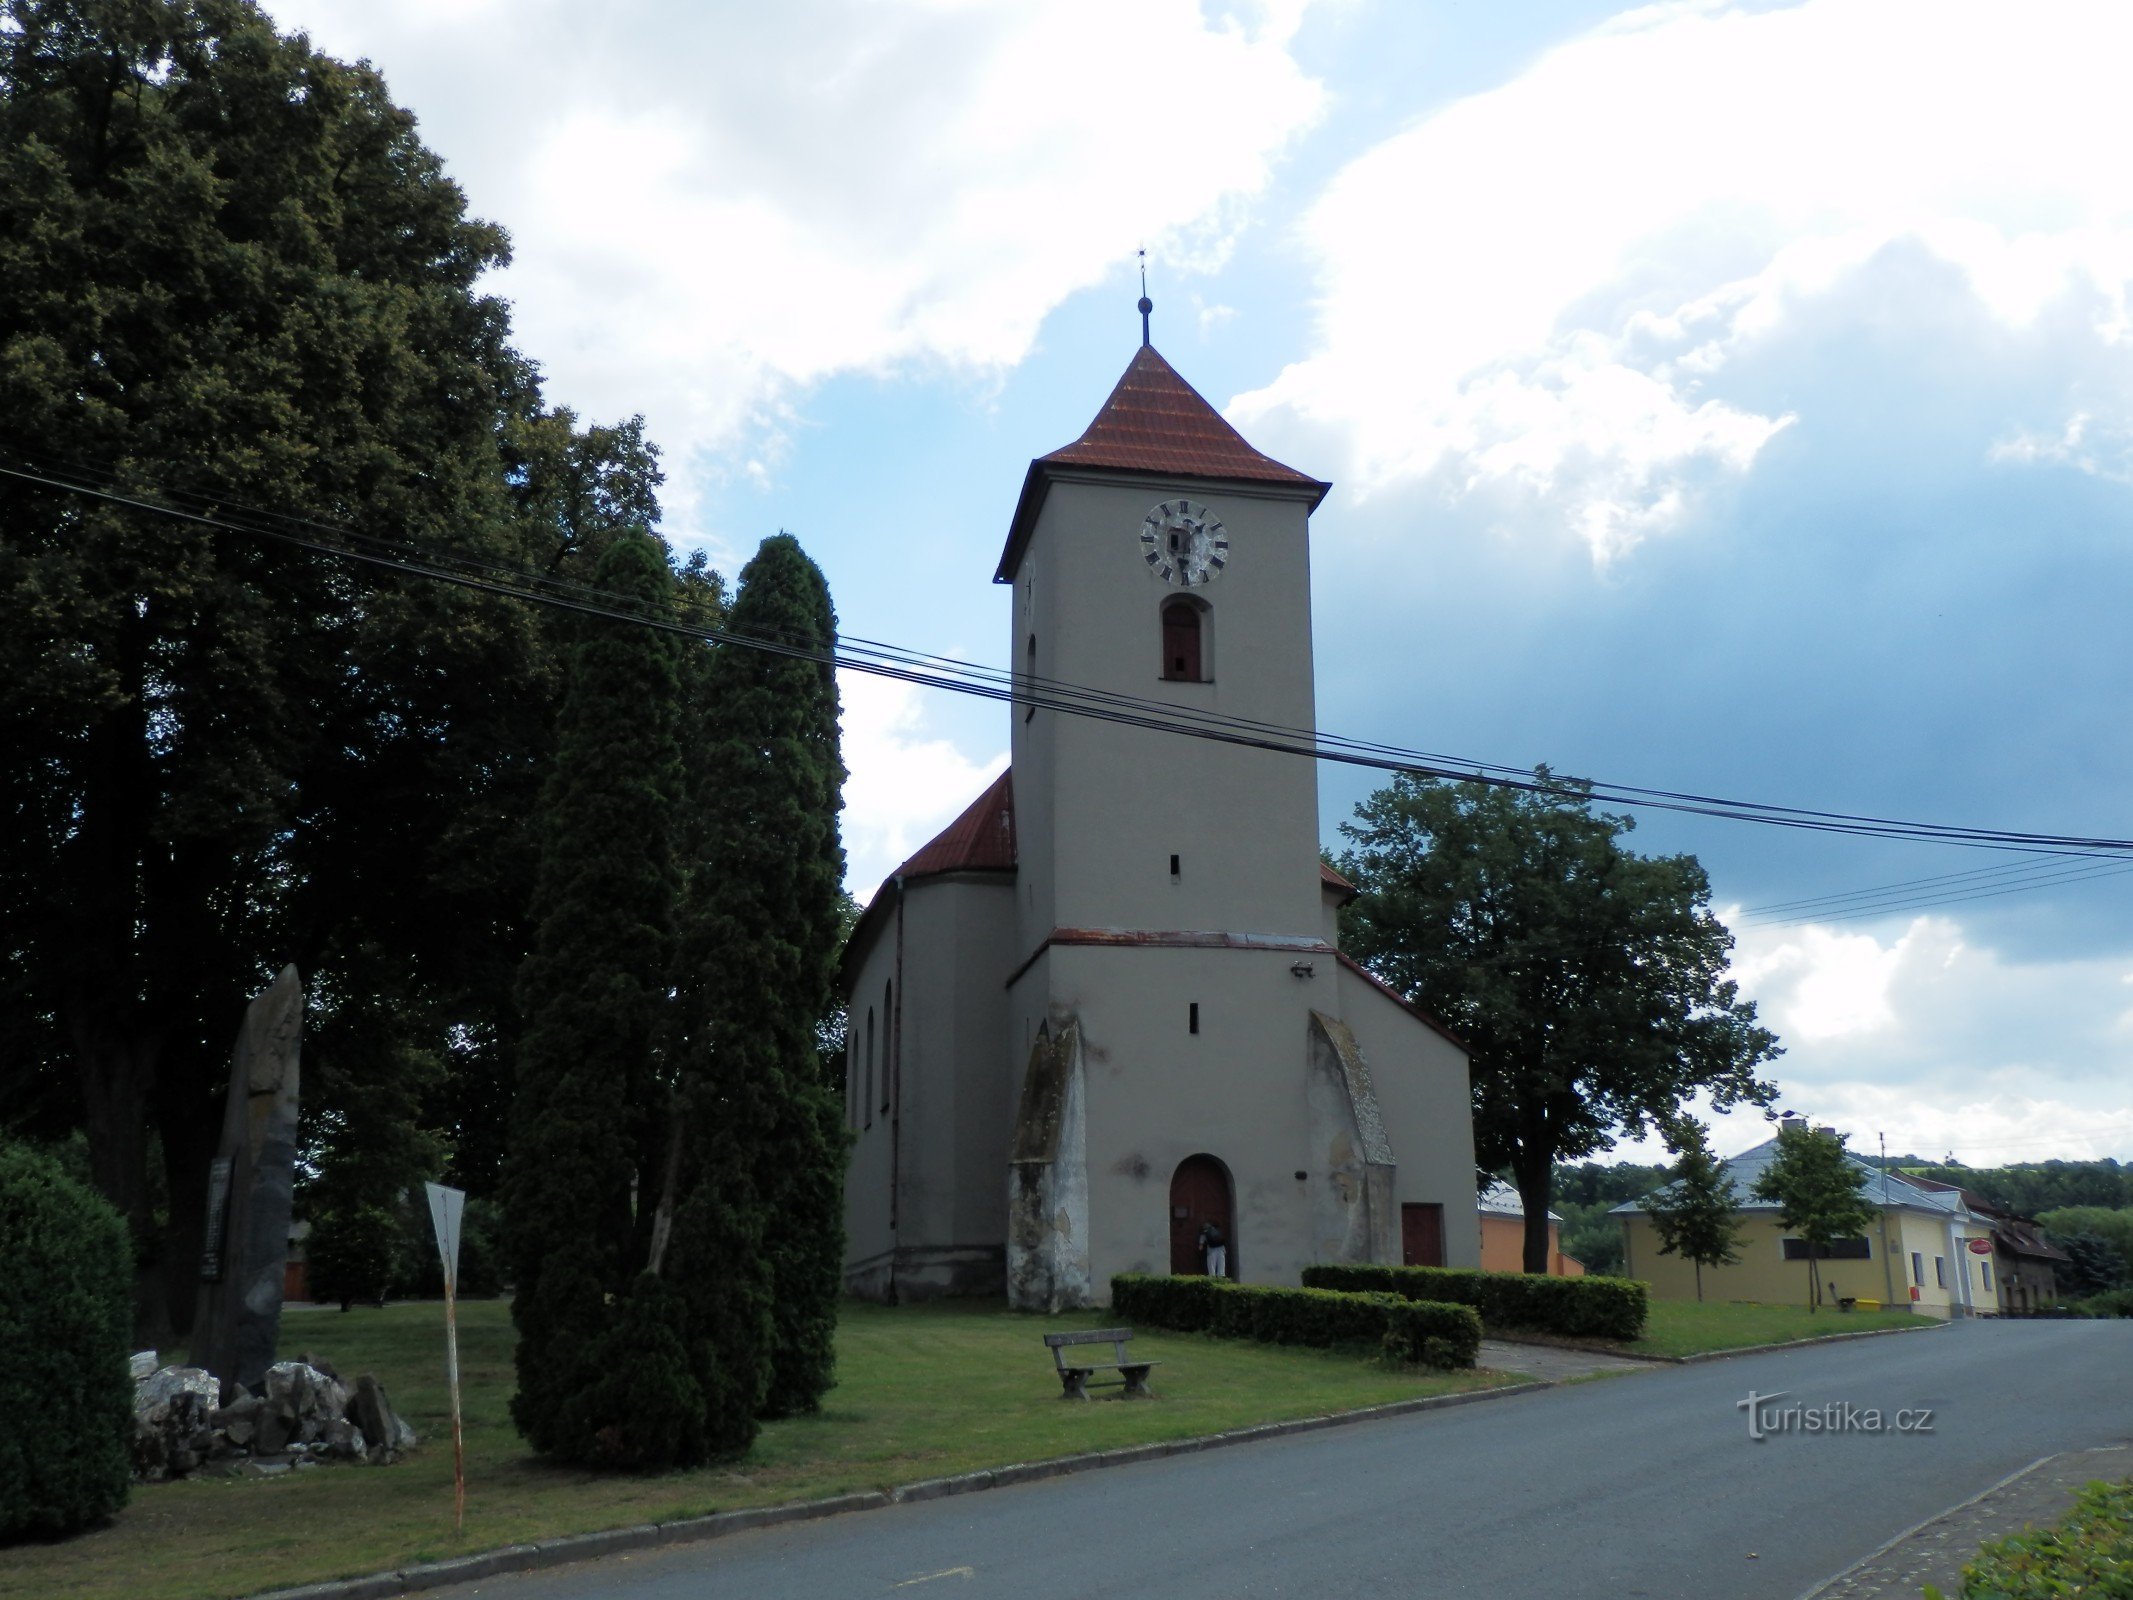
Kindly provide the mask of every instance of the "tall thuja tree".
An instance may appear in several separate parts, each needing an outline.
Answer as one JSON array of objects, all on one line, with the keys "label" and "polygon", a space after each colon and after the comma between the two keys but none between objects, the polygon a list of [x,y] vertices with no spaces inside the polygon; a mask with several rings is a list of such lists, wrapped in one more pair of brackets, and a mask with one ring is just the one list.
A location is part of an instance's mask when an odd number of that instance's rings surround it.
[{"label": "tall thuja tree", "polygon": [[[505,1180],[505,1220],[518,1334],[515,1422],[536,1450],[565,1459],[637,1466],[700,1458],[702,1399],[686,1369],[683,1338],[668,1295],[634,1289],[647,1258],[632,1185],[650,1194],[647,1154],[669,1121],[664,1048],[681,876],[674,835],[682,793],[680,730],[681,645],[668,633],[607,619],[580,619],[566,660],[553,763],[539,805],[533,944],[519,977],[524,1024]],[[632,609],[660,617],[674,612],[675,581],[662,546],[644,532],[616,536],[595,569],[595,583]]]},{"label": "tall thuja tree", "polygon": [[696,898],[700,915],[684,981],[703,985],[702,1063],[746,1163],[746,1181],[762,1221],[762,1259],[768,1269],[769,1325],[761,1414],[779,1416],[814,1411],[833,1381],[836,1305],[841,1283],[844,1137],[840,1110],[818,1067],[818,1030],[832,1007],[834,964],[841,932],[843,856],[838,823],[843,779],[834,670],[835,618],[825,580],[796,540],[783,533],[766,540],[742,572],[726,626],[737,635],[807,652],[795,655],[728,645],[715,657],[701,763],[709,778]]}]

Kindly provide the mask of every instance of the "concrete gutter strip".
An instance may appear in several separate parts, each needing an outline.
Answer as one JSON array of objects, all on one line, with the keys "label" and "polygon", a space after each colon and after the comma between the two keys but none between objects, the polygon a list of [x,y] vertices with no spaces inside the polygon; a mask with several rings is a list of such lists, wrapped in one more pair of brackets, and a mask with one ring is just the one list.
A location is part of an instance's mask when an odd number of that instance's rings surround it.
[{"label": "concrete gutter strip", "polygon": [[1724,1350],[1701,1352],[1669,1359],[1679,1364],[1691,1364],[1737,1356],[1765,1353],[1819,1345],[1889,1336],[1901,1336],[1927,1332],[1952,1326],[1950,1322],[1931,1320],[1921,1326],[1907,1327],[1903,1326],[1817,1336],[1813,1338]]},{"label": "concrete gutter strip", "polygon": [[1519,1331],[1491,1333],[1487,1337],[1501,1343],[1609,1356],[1624,1360],[1659,1365],[1684,1365],[1747,1355],[1877,1337],[1921,1333],[1951,1326],[1950,1322],[1921,1318],[1916,1325],[1817,1335],[1806,1338],[1700,1352],[1679,1356],[1626,1350],[1611,1345],[1528,1335]]},{"label": "concrete gutter strip", "polygon": [[[1218,1434],[1016,1464],[898,1486],[885,1493],[873,1491],[777,1506],[730,1511],[676,1521],[564,1536],[380,1574],[277,1590],[254,1596],[252,1600],[395,1600],[399,1596],[506,1574],[543,1569],[670,1545],[720,1538],[735,1533],[1003,1487],[1364,1422],[1465,1405],[1553,1388],[1565,1380],[1542,1380],[1390,1403],[1335,1414],[1262,1424]],[[1642,1357],[1655,1363],[1688,1364],[1711,1359],[1924,1330],[1892,1328],[1677,1357]]]}]

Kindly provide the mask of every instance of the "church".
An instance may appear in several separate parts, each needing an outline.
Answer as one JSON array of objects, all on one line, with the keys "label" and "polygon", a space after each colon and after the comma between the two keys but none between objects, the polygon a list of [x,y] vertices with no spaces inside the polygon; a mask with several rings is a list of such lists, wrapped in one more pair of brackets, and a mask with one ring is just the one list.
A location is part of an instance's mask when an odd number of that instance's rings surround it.
[{"label": "church", "polygon": [[[1315,721],[1308,519],[1331,487],[1257,451],[1148,343],[1145,297],[1142,344],[1081,438],[1030,463],[993,580],[1012,589],[1011,768],[881,885],[851,934],[841,965],[848,1016],[847,1290],[877,1300],[981,1295],[1039,1311],[1108,1303],[1111,1274],[1220,1271],[1243,1282],[1293,1285],[1314,1261],[1479,1265],[1467,1054],[1458,1040],[1339,952],[1336,911],[1354,888],[1320,861],[1316,763],[1294,754],[1184,735],[1177,724],[1253,725],[1308,743]],[[1126,721],[1062,710],[1065,701],[1124,710]]]}]

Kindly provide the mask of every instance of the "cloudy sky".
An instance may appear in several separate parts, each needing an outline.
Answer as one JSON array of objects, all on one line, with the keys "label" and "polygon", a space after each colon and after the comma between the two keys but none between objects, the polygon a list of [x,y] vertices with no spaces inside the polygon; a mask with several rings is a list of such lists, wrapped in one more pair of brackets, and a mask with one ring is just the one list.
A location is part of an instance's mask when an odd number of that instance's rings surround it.
[{"label": "cloudy sky", "polygon": [[[1339,734],[1625,783],[1936,822],[2125,838],[2133,783],[2133,179],[2132,12],[2121,1],[1807,0],[1786,4],[1437,0],[784,0],[778,5],[641,0],[278,0],[276,17],[334,55],[371,58],[517,259],[496,281],[555,399],[596,420],[643,413],[670,466],[667,535],[733,569],[766,533],[795,532],[829,574],[846,632],[997,665],[1008,653],[1005,595],[988,582],[1027,460],[1078,436],[1136,345],[1134,250],[1147,247],[1158,347],[1263,450],[1337,484],[1313,522],[1320,724]],[[1737,975],[1784,1040],[1784,1103],[1873,1144],[1980,1162],[2133,1152],[2133,881],[2118,868],[1647,815],[1641,848],[1696,851],[1739,938]],[[1000,709],[855,677],[846,684],[851,882],[862,895],[1005,763]],[[1329,771],[1321,786],[1329,842],[1369,780]],[[1720,1128],[1722,1150],[1762,1137],[1753,1116]]]}]

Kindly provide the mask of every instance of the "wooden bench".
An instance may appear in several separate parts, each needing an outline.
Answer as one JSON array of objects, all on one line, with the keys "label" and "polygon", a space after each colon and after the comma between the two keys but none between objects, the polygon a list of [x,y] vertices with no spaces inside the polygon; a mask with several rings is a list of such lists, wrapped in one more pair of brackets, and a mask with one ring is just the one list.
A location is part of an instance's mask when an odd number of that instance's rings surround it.
[{"label": "wooden bench", "polygon": [[[1070,1333],[1043,1334],[1044,1342],[1051,1350],[1063,1387],[1063,1400],[1090,1400],[1091,1373],[1114,1370],[1121,1375],[1117,1380],[1100,1380],[1098,1387],[1122,1386],[1122,1399],[1154,1398],[1146,1380],[1156,1362],[1131,1360],[1127,1347],[1132,1334],[1130,1327]],[[1063,1353],[1064,1346],[1111,1343],[1115,1360],[1108,1363],[1070,1364]]]}]

